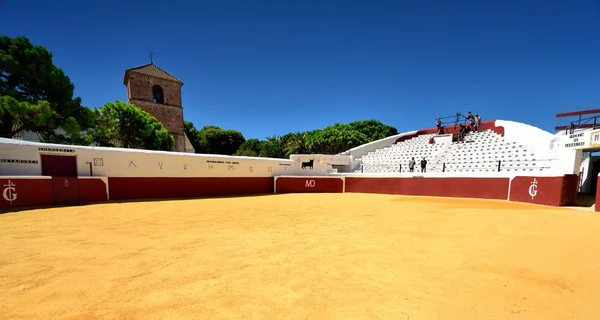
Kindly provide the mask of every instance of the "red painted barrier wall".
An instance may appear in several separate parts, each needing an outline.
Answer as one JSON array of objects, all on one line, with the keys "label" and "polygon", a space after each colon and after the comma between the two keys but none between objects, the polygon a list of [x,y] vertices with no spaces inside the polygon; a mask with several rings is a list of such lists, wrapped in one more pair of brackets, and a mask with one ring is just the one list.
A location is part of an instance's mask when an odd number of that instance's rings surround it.
[{"label": "red painted barrier wall", "polygon": [[30,207],[35,206],[45,206],[53,204],[53,194],[52,179],[29,179],[19,178],[15,179],[11,178],[0,178],[0,186],[2,193],[0,199],[0,208],[4,209],[7,208]]},{"label": "red painted barrier wall", "polygon": [[79,204],[79,186],[77,177],[52,177],[52,183],[54,200],[54,204],[61,205],[74,205]]},{"label": "red painted barrier wall", "polygon": [[573,181],[570,181],[573,177],[566,178],[565,176],[557,177],[524,177],[520,176],[512,179],[511,183],[510,196],[511,201],[525,202],[537,204],[556,206],[568,205],[566,200],[574,202],[576,195],[572,195],[572,190],[569,194],[566,189],[567,182],[571,186]]},{"label": "red painted barrier wall", "polygon": [[[261,194],[273,193],[275,186],[277,193],[292,193],[325,192],[338,193],[351,192],[477,198],[500,199],[508,199],[509,178],[387,178],[359,177],[300,177],[228,178],[108,178],[111,200],[169,198],[183,198]],[[72,177],[56,177],[52,179],[0,178],[0,185],[2,193],[0,199],[0,209],[23,207],[46,206],[54,204],[71,204],[107,201],[106,185],[103,180],[91,178],[79,179]],[[560,177],[514,177],[510,185],[510,200],[556,206],[572,205],[575,201],[578,186],[576,174]],[[600,201],[600,187],[595,198]]]},{"label": "red painted barrier wall", "polygon": [[275,192],[279,194],[286,193],[344,193],[344,177],[275,177]]},{"label": "red painted barrier wall", "polygon": [[133,178],[117,177],[113,178],[109,177],[108,180],[110,196],[110,200],[176,198],[183,198],[244,195],[273,193],[274,181],[273,177],[262,177],[256,178],[252,177],[226,178]]},{"label": "red painted barrier wall", "polygon": [[561,206],[572,206],[576,204],[578,192],[579,192],[580,177],[577,175],[571,174],[573,175],[565,175],[565,180],[564,184],[562,202]]},{"label": "red painted barrier wall", "polygon": [[105,183],[102,179],[98,178],[86,178],[84,179],[79,179],[79,197],[80,203],[92,203],[103,202],[108,200],[107,187]]},{"label": "red painted barrier wall", "polygon": [[432,196],[455,197],[499,199],[508,199],[508,194],[509,178],[385,178],[353,177],[346,177],[346,192],[391,194]]}]

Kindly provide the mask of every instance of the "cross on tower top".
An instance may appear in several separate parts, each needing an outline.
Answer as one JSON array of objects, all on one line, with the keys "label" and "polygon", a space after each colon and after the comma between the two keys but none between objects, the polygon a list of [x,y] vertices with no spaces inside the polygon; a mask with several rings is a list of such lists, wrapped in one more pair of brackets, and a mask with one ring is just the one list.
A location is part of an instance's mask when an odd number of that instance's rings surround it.
[{"label": "cross on tower top", "polygon": [[153,52],[149,52],[151,53],[147,56],[150,58],[151,64],[153,64],[153,59],[154,53]]}]

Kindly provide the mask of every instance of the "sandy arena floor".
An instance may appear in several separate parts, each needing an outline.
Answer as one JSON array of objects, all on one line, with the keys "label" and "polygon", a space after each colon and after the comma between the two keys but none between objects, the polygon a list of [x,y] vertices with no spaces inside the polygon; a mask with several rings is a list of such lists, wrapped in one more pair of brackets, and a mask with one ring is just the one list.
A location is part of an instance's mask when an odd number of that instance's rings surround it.
[{"label": "sandy arena floor", "polygon": [[357,194],[295,194],[252,197],[108,204],[27,211],[0,215],[0,319],[144,319],[408,319],[412,320],[433,319],[600,319],[600,217],[597,213],[497,201],[410,197]]}]

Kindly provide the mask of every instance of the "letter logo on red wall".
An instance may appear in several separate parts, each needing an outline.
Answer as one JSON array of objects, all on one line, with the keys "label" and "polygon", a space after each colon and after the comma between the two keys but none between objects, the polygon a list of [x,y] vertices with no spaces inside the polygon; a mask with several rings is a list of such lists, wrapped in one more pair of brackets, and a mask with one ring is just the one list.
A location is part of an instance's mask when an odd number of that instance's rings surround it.
[{"label": "letter logo on red wall", "polygon": [[305,183],[305,187],[308,188],[313,188],[317,185],[316,184],[315,180],[306,180]]},{"label": "letter logo on red wall", "polygon": [[528,190],[532,200],[537,196],[538,190],[538,183],[536,179],[534,178]]},{"label": "letter logo on red wall", "polygon": [[16,192],[16,185],[9,180],[8,180],[7,184],[4,185],[4,188],[2,194],[4,199],[12,205],[13,201],[17,200],[18,195]]}]

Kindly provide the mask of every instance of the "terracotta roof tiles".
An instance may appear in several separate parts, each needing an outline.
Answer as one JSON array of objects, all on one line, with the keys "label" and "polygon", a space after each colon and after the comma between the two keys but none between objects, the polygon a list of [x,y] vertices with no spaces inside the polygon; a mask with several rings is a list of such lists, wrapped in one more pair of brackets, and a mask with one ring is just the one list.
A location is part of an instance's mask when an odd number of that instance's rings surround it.
[{"label": "terracotta roof tiles", "polygon": [[159,78],[176,82],[183,84],[183,82],[173,76],[155,65],[155,64],[152,63],[144,65],[128,69],[125,71],[124,84],[127,84],[127,78],[130,73],[137,73],[147,75],[153,77]]}]

